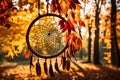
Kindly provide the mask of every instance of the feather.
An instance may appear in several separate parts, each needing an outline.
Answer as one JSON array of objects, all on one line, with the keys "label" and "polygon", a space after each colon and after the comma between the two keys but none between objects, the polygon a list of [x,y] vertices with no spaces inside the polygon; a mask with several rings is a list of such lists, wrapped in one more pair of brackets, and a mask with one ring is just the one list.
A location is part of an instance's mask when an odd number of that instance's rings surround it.
[{"label": "feather", "polygon": [[62,65],[64,71],[66,68],[66,58],[67,57],[63,56],[63,60]]},{"label": "feather", "polygon": [[44,67],[44,71],[47,76],[48,74],[48,69],[46,60],[45,58]]},{"label": "feather", "polygon": [[70,60],[71,59],[67,58],[66,63],[66,68],[69,72],[70,68]]},{"label": "feather", "polygon": [[57,61],[57,57],[56,59],[55,66],[55,70],[60,74],[62,74],[59,69]]},{"label": "feather", "polygon": [[54,75],[53,68],[51,63],[51,59],[50,61],[49,72],[51,77],[55,76]]},{"label": "feather", "polygon": [[36,64],[36,73],[39,77],[41,74],[41,69],[39,61],[39,58]]}]

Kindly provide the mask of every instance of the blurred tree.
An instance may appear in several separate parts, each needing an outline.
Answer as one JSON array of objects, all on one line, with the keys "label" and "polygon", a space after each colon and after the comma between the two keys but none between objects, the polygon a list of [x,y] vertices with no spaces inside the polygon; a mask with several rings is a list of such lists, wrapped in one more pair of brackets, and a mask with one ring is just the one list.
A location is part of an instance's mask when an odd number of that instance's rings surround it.
[{"label": "blurred tree", "polygon": [[92,41],[91,37],[92,31],[91,33],[92,29],[92,21],[93,23],[92,16],[88,14],[85,16],[85,18],[87,21],[87,25],[86,26],[88,29],[88,49],[87,47],[88,51],[88,58],[86,62],[89,63],[91,62],[91,51],[92,53],[91,49],[92,45],[91,41]]},{"label": "blurred tree", "polygon": [[88,58],[87,62],[90,63],[91,61],[91,40],[92,42],[91,35],[91,28],[92,28],[90,24],[89,26],[91,27],[88,27],[89,36],[88,39]]},{"label": "blurred tree", "polygon": [[111,0],[111,62],[112,64],[117,66],[120,67],[120,55],[119,51],[117,38],[116,29],[116,17],[117,13],[116,0]]},{"label": "blurred tree", "polygon": [[95,0],[96,7],[95,14],[95,25],[96,29],[95,30],[95,34],[94,45],[94,49],[93,60],[94,64],[100,64],[99,54],[100,56],[99,49],[99,20],[100,8],[101,8],[100,1],[102,0]]}]

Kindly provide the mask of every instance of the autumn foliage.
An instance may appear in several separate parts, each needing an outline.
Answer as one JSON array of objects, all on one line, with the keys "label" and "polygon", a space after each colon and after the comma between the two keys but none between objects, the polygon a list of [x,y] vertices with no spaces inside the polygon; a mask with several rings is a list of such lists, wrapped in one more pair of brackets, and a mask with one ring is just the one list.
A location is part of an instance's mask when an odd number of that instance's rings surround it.
[{"label": "autumn foliage", "polygon": [[7,24],[4,24],[6,21],[10,16],[9,12],[11,12],[8,10],[12,9],[13,5],[12,0],[3,0],[1,1],[0,2],[0,23],[4,25],[4,26],[8,28],[12,26],[11,25],[6,23]]},{"label": "autumn foliage", "polygon": [[[27,1],[23,0],[19,0],[17,3],[11,0],[3,0],[1,1],[0,2],[0,25],[6,29],[8,29],[10,33],[9,34],[5,34],[7,35],[11,34],[12,30],[14,30],[18,32],[13,38],[15,38],[11,41],[13,42],[9,42],[9,37],[8,40],[9,43],[5,45],[11,44],[9,45],[13,47],[6,48],[6,52],[8,53],[6,57],[8,57],[12,56],[12,58],[19,53],[23,51],[25,55],[25,57],[27,57],[29,56],[28,52],[24,50],[25,48],[26,50],[26,45],[18,43],[17,42],[19,41],[13,40],[17,38],[17,34],[23,38],[19,39],[21,40],[21,43],[25,43],[25,39],[24,41],[22,41],[25,36],[26,31],[27,27],[25,29],[25,26],[28,26],[30,24],[31,20],[35,19],[35,17],[29,17],[34,15],[35,16],[37,15],[37,7],[35,6],[38,6],[36,0],[29,0]],[[77,0],[44,0],[44,2],[41,1],[40,5],[40,9],[42,13],[42,14],[46,14],[46,8],[49,8],[49,13],[52,13],[60,15],[66,19],[66,22],[62,21],[62,20],[58,22],[58,24],[60,27],[62,34],[64,31],[68,31],[69,35],[66,35],[66,39],[70,47],[71,44],[72,46],[72,50],[73,48],[76,54],[77,50],[81,48],[82,44],[82,42],[78,32],[75,30],[78,29],[80,30],[82,26],[85,26],[85,24],[82,20],[80,16],[77,15],[80,15],[80,11],[82,8],[81,3]],[[16,50],[15,50],[14,46],[17,46],[18,51]],[[15,29],[20,29],[19,32]],[[72,39],[70,39],[68,41],[68,37]],[[13,31],[13,33],[17,33],[15,32]],[[47,3],[48,5],[44,4]],[[24,48],[22,51],[23,46]],[[28,8],[25,7],[29,6],[28,7]],[[30,15],[28,15],[27,14],[31,14]],[[25,11],[26,13],[25,15]],[[74,37],[75,36],[77,37]]]},{"label": "autumn foliage", "polygon": [[51,12],[53,12],[58,11],[58,12],[63,14],[67,14],[67,11],[70,10],[81,9],[82,8],[79,1],[77,0],[52,0],[51,5],[50,3]]}]

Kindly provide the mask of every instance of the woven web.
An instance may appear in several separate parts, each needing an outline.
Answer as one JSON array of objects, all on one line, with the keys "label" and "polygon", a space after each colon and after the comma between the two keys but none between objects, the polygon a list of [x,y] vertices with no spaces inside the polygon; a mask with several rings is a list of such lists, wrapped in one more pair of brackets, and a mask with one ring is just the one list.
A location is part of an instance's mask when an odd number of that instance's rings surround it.
[{"label": "woven web", "polygon": [[53,16],[46,16],[44,17],[43,17],[36,21],[33,25],[30,31],[29,38],[30,44],[31,46],[34,50],[35,51],[42,55],[51,55],[59,53],[65,46],[66,44],[66,36],[65,36],[67,33],[67,31],[63,33],[61,33],[60,28],[58,25],[58,23],[61,19],[57,17]]}]

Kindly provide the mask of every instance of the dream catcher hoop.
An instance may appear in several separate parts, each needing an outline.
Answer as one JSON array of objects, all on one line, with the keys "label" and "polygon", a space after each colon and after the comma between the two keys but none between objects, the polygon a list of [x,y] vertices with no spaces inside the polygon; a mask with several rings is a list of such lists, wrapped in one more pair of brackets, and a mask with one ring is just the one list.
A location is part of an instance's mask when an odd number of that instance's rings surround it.
[{"label": "dream catcher hoop", "polygon": [[[64,26],[64,22],[65,23],[66,23],[65,25],[69,25],[69,21],[68,23],[61,15],[56,14],[48,13],[48,0],[46,0],[47,2],[47,13],[42,15],[40,15],[40,0],[38,0],[38,17],[33,20],[29,26],[27,30],[26,36],[26,40],[28,47],[28,48],[32,53],[31,57],[30,58],[30,72],[31,70],[31,66],[34,66],[32,62],[33,56],[33,54],[37,56],[38,58],[36,65],[36,71],[37,75],[41,75],[41,69],[40,65],[39,58],[43,58],[45,59],[44,66],[44,71],[47,76],[49,71],[50,76],[54,76],[54,74],[52,66],[52,58],[56,58],[55,65],[56,66],[54,66],[57,72],[61,74],[61,73],[58,66],[57,60],[57,56],[58,56],[63,53],[63,55],[61,57],[61,61],[63,70],[65,70],[65,69],[69,71],[70,69],[70,55],[71,53],[74,57],[74,53],[73,49],[74,45],[70,45],[69,42],[71,40],[67,41],[70,37],[70,36],[66,38],[66,35],[70,35],[69,34],[74,36],[75,38],[76,39],[77,39],[72,32],[72,34],[70,34],[70,30],[66,30],[62,32],[61,31],[62,24],[59,23],[62,22]],[[50,59],[49,70],[48,72],[47,62],[46,59]],[[76,42],[80,42],[80,40],[75,41],[76,44]]]},{"label": "dream catcher hoop", "polygon": [[35,19],[34,19],[28,28],[26,38],[27,43],[28,47],[32,53],[39,57],[44,58],[53,58],[58,56],[59,55],[64,52],[67,47],[67,43],[65,43],[66,38],[64,37],[67,32],[61,33],[60,30],[59,26],[57,22],[57,21],[61,20],[65,21],[65,19],[58,15],[54,14],[46,13],[48,14],[41,15],[39,16]]},{"label": "dream catcher hoop", "polygon": [[48,9],[47,8],[47,13],[42,15],[40,15],[39,7],[40,5],[39,3],[41,2],[38,0],[38,12],[39,16],[32,21],[28,28],[26,36],[26,40],[28,47],[32,53],[39,57],[44,58],[52,58],[56,57],[62,53],[64,52],[67,47],[66,39],[65,35],[67,34],[67,31],[63,33],[62,34],[59,26],[59,23],[57,23],[61,20],[65,22],[66,20],[61,16],[56,14],[48,13]]}]

